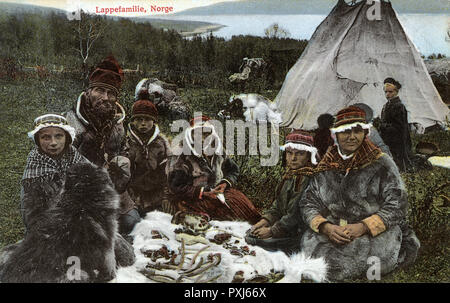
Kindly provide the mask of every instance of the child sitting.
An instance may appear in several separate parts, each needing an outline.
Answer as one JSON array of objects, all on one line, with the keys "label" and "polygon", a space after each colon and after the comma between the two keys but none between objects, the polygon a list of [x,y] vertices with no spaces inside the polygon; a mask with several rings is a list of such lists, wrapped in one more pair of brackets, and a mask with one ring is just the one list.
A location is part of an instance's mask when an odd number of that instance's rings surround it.
[{"label": "child sitting", "polygon": [[133,104],[131,122],[128,127],[128,131],[126,145],[124,153],[130,160],[131,164],[131,180],[128,186],[128,192],[137,205],[142,218],[148,211],[158,210],[170,213],[174,213],[174,209],[168,199],[167,179],[165,169],[167,158],[171,153],[168,141],[160,132],[159,128],[156,122],[158,115],[155,105],[150,101],[148,92],[145,90],[139,94],[139,100]]}]

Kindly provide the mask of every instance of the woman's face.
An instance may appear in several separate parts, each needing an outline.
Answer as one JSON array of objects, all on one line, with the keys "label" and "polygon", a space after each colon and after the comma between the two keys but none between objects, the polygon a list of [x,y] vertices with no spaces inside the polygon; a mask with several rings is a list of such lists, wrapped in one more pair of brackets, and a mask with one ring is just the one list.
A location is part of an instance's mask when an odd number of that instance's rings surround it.
[{"label": "woman's face", "polygon": [[341,151],[346,155],[349,155],[355,152],[362,144],[366,135],[366,131],[360,126],[357,126],[343,132],[336,133],[337,140]]},{"label": "woman's face", "polygon": [[66,143],[66,134],[64,130],[60,128],[54,127],[47,127],[40,130],[37,135],[40,148],[44,153],[53,158],[60,156],[64,150]]},{"label": "woman's face", "polygon": [[289,147],[287,148],[286,149],[286,163],[289,169],[298,169],[303,167],[306,166],[310,158],[310,153],[306,151],[295,149]]}]

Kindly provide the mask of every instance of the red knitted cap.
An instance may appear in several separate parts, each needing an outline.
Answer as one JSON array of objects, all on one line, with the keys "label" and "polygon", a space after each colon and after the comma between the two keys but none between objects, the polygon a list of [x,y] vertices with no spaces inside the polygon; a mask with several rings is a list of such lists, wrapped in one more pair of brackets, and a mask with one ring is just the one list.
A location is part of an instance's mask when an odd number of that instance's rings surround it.
[{"label": "red knitted cap", "polygon": [[334,129],[342,125],[354,123],[358,122],[365,123],[366,123],[366,116],[365,111],[355,106],[350,106],[341,110],[337,113],[336,118],[334,125]]},{"label": "red knitted cap", "polygon": [[134,103],[132,107],[132,116],[139,115],[147,115],[151,116],[154,120],[156,120],[158,116],[158,112],[156,107],[149,99],[149,95],[147,90],[142,90],[139,94],[139,100]]},{"label": "red knitted cap", "polygon": [[111,55],[106,58],[101,62],[97,65],[95,69],[90,76],[89,81],[89,88],[96,87],[105,87],[113,89],[118,93],[122,83],[124,74],[116,59]]},{"label": "red knitted cap", "polygon": [[301,130],[293,130],[291,133],[286,136],[286,143],[289,143],[302,144],[310,146],[314,146],[314,141],[313,136],[309,133],[305,131]]}]

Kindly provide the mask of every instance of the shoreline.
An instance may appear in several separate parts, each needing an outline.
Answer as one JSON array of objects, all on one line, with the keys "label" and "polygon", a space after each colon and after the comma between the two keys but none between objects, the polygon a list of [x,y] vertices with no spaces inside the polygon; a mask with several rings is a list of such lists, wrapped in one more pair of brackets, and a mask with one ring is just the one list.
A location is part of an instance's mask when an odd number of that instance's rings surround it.
[{"label": "shoreline", "polygon": [[208,25],[200,26],[196,28],[192,31],[185,31],[187,32],[179,31],[179,33],[184,37],[190,37],[192,36],[205,34],[207,33],[216,31],[224,27],[226,27],[225,25],[215,24],[211,24],[213,25]]}]

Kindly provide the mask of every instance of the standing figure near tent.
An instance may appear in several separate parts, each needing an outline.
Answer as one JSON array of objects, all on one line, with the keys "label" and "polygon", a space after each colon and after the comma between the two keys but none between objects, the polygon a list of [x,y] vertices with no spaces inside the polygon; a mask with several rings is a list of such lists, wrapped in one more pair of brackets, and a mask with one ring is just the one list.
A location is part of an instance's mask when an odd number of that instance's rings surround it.
[{"label": "standing figure near tent", "polygon": [[307,229],[303,223],[298,205],[299,199],[309,183],[310,177],[314,171],[313,167],[317,164],[317,150],[313,145],[313,138],[309,133],[299,130],[295,130],[287,135],[285,144],[281,148],[284,153],[287,169],[277,189],[277,195],[270,208],[263,214],[262,218],[259,222],[252,226],[250,233],[246,238],[247,243],[260,246],[267,250],[282,250],[289,254],[299,250],[300,241],[302,233]]},{"label": "standing figure near tent", "polygon": [[398,266],[407,266],[415,261],[420,244],[414,233],[407,225],[406,216],[408,206],[406,189],[398,170],[393,160],[372,143],[367,137],[370,126],[366,123],[364,110],[351,106],[338,112],[332,133],[336,140],[336,145],[328,151],[317,167],[317,172],[313,175],[307,188],[300,201],[300,209],[305,222],[310,227],[303,236],[301,246],[302,252],[313,257],[324,257],[329,269],[328,280],[341,280],[365,276],[370,266],[370,258],[378,260],[381,275],[391,272]]},{"label": "standing figure near tent", "polygon": [[385,143],[388,145],[394,160],[401,172],[405,171],[412,168],[412,163],[410,159],[412,145],[410,136],[407,111],[404,105],[398,96],[398,93],[402,85],[393,78],[388,78],[384,80],[384,89],[386,98],[388,101],[383,107],[380,118],[381,122],[380,129],[381,136]]},{"label": "standing figure near tent", "polygon": [[149,95],[147,90],[142,90],[137,101],[132,105],[132,112],[131,121],[128,127],[128,131],[126,145],[122,154],[131,160],[131,180],[128,186],[128,192],[137,205],[141,217],[145,215],[148,211],[158,210],[174,214],[175,212],[168,199],[168,195],[167,178],[165,169],[167,158],[171,153],[168,141],[160,132],[159,128],[156,122],[158,115],[157,107],[149,100]]},{"label": "standing figure near tent", "polygon": [[239,174],[239,168],[235,162],[225,156],[221,141],[208,117],[202,116],[191,120],[190,127],[185,130],[183,143],[179,150],[173,150],[173,155],[169,157],[169,161],[166,168],[168,177],[169,189],[174,196],[172,201],[177,204],[178,210],[196,213],[206,214],[213,220],[244,220],[254,225],[260,218],[260,214],[249,199],[241,192],[234,188]]},{"label": "standing figure near tent", "polygon": [[125,190],[130,178],[130,164],[129,159],[120,155],[125,141],[125,131],[123,125],[123,121],[125,117],[125,111],[118,101],[118,96],[123,78],[123,72],[115,58],[111,56],[100,62],[90,76],[88,89],[80,94],[73,110],[69,111],[66,116],[69,125],[75,128],[76,134],[73,144],[81,154],[94,164],[107,168],[116,190],[120,195],[120,205],[119,228],[121,234],[127,235],[140,219],[134,203]]},{"label": "standing figure near tent", "polygon": [[333,146],[334,142],[332,138],[330,129],[333,125],[334,121],[334,117],[330,114],[326,113],[320,115],[317,119],[318,128],[314,136],[314,144],[318,151],[319,156],[322,158],[325,154],[330,146]]}]

